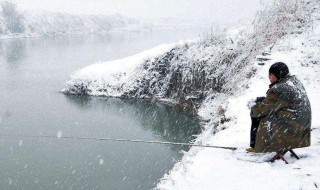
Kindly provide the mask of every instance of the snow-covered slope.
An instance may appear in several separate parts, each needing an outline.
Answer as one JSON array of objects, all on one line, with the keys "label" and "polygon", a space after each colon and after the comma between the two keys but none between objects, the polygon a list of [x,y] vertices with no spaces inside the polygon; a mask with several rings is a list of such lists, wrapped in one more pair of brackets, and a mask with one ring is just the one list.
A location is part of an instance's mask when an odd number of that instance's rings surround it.
[{"label": "snow-covered slope", "polygon": [[203,133],[198,136],[195,142],[214,145],[239,147],[236,151],[202,148],[192,148],[186,153],[181,162],[177,163],[170,173],[159,182],[156,189],[270,189],[274,188],[289,189],[310,189],[320,185],[319,167],[315,164],[320,161],[320,123],[317,119],[313,119],[312,146],[297,151],[302,157],[301,161],[288,158],[291,165],[285,165],[281,160],[271,164],[266,161],[273,155],[269,154],[247,154],[244,149],[249,145],[250,115],[247,106],[249,100],[256,97],[265,95],[268,85],[267,73],[270,65],[276,61],[283,61],[287,63],[292,74],[296,75],[304,83],[311,101],[314,118],[320,113],[320,104],[317,98],[319,93],[320,51],[320,2],[316,0],[304,0],[292,1],[278,0],[274,4],[260,12],[252,23],[230,29],[225,33],[214,34],[210,37],[175,46],[167,45],[124,59],[113,62],[101,63],[77,71],[71,76],[67,87],[64,91],[68,93],[110,96],[116,96],[163,99],[179,103],[198,103],[198,114],[206,121],[203,127]]},{"label": "snow-covered slope", "polygon": [[139,76],[145,72],[137,68],[144,62],[146,58],[152,59],[167,52],[169,50],[173,48],[177,44],[165,44],[154,48],[126,58],[107,62],[105,63],[98,63],[86,67],[77,71],[70,76],[70,79],[67,84],[68,85],[67,89],[63,89],[62,91],[67,93],[78,94],[85,94],[99,96],[108,96],[119,97],[123,96],[124,92],[130,90]]}]

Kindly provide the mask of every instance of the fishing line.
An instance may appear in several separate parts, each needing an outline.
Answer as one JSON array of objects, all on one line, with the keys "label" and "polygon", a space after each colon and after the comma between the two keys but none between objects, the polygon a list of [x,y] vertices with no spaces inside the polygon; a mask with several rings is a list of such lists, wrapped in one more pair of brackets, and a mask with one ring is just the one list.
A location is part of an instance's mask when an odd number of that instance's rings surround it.
[{"label": "fishing line", "polygon": [[122,139],[108,138],[90,137],[86,137],[66,136],[60,136],[40,135],[8,135],[0,134],[1,137],[29,138],[42,138],[61,139],[67,139],[86,140],[106,141],[121,142],[125,142],[140,143],[159,144],[175,145],[186,146],[200,147],[209,148],[215,148],[233,150],[233,151],[236,150],[238,149],[235,147],[233,147],[218,146],[208,145],[197,144],[185,143],[172,142],[164,141],[152,141],[142,140]]}]

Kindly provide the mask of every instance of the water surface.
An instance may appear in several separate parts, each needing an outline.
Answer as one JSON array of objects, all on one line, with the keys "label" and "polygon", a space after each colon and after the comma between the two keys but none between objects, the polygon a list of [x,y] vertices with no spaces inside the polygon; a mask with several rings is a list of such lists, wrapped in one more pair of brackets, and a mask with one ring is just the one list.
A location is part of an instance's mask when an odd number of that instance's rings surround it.
[{"label": "water surface", "polygon": [[152,103],[139,100],[128,100],[109,98],[67,96],[58,92],[63,88],[68,77],[73,71],[96,62],[116,59],[128,56],[153,47],[162,43],[197,37],[200,31],[161,31],[163,32],[131,33],[101,35],[58,36],[54,37],[4,40],[0,41],[0,168],[0,189],[152,189],[157,182],[182,156],[181,150],[187,150],[181,146],[120,142],[67,139],[26,138],[22,135],[55,135],[59,134],[71,136],[102,137],[182,142],[190,142],[200,130],[199,120],[189,111],[157,103]]}]

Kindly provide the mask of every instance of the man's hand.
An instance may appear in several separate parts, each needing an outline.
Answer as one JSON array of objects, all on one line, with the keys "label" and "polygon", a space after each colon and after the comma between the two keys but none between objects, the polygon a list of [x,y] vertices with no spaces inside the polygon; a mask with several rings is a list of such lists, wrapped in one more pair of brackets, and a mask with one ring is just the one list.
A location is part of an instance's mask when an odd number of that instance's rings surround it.
[{"label": "man's hand", "polygon": [[250,109],[255,105],[260,103],[266,98],[264,97],[258,97],[254,99],[252,99],[248,102],[247,107]]},{"label": "man's hand", "polygon": [[255,104],[256,106],[256,99],[252,99],[247,103],[247,107],[251,110],[251,106],[252,108]]},{"label": "man's hand", "polygon": [[258,103],[256,104],[263,102],[261,101],[265,100],[266,97],[257,97],[255,102]]}]

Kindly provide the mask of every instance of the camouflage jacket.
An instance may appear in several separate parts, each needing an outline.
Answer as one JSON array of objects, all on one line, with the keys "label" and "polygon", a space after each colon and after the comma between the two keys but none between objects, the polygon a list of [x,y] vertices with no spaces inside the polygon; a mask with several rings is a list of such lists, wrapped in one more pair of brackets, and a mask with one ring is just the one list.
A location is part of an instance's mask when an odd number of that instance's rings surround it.
[{"label": "camouflage jacket", "polygon": [[289,75],[281,80],[271,85],[267,93],[266,99],[251,108],[251,117],[256,118],[261,118],[261,120],[257,131],[255,147],[255,152],[272,152],[281,150],[298,148],[310,146],[311,126],[311,110],[310,103],[305,90],[301,82],[294,76]]}]

